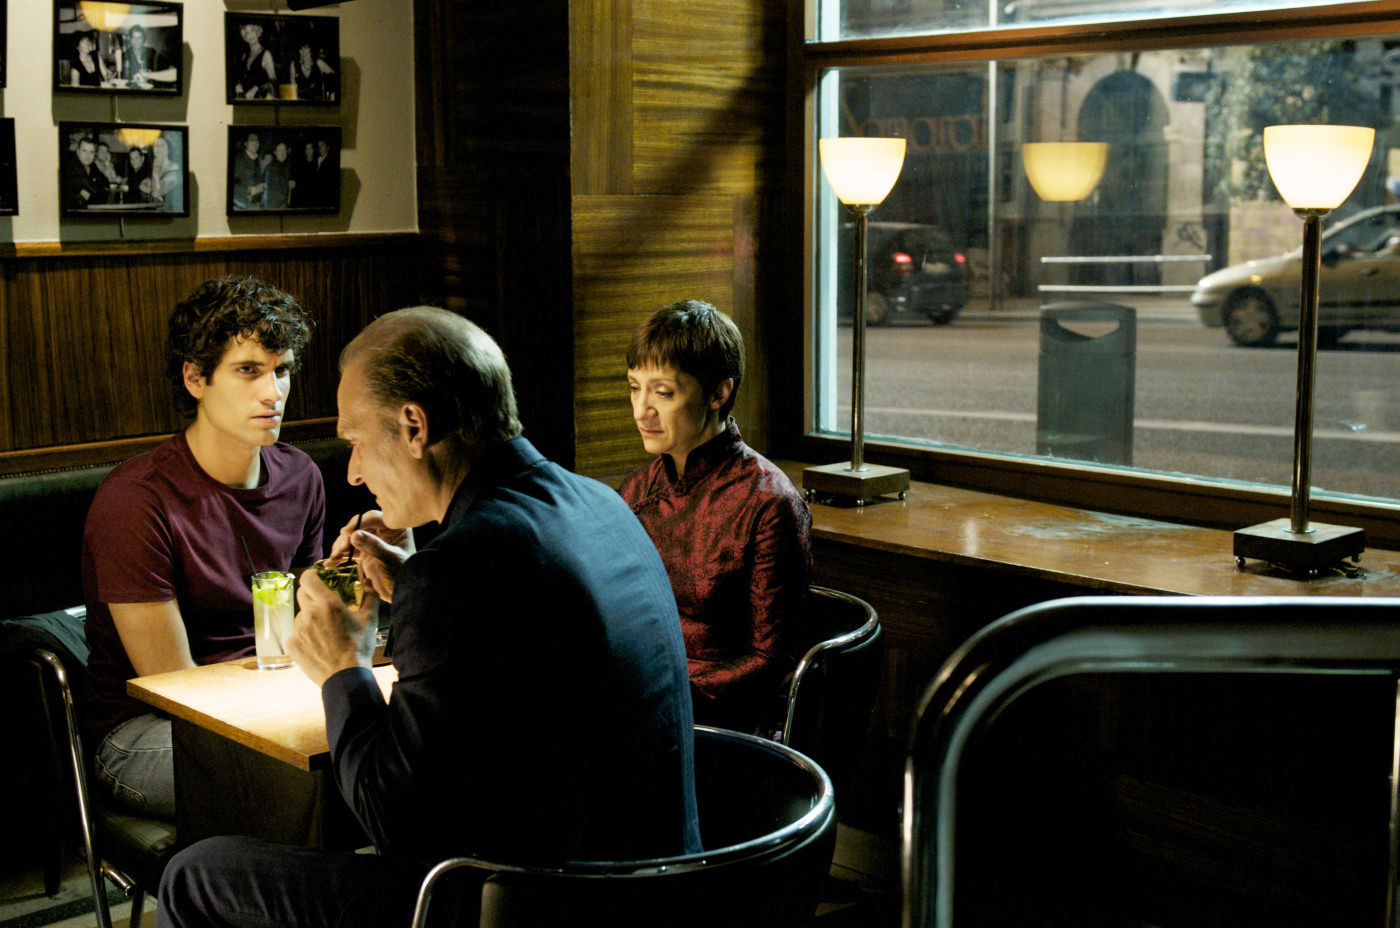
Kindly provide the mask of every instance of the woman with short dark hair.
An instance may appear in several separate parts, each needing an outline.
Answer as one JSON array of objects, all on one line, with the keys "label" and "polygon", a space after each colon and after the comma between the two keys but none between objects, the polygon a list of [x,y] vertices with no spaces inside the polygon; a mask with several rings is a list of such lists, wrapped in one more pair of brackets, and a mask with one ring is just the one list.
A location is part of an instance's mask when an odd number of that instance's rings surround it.
[{"label": "woman with short dark hair", "polygon": [[647,529],[663,558],[678,606],[686,646],[696,722],[746,731],[765,729],[780,723],[784,680],[800,658],[799,629],[810,573],[810,512],[786,474],[744,443],[731,415],[745,361],[742,335],[730,318],[706,302],[688,300],[665,306],[634,333],[626,355],[633,416],[646,448],[657,459],[624,478],[620,492]]}]

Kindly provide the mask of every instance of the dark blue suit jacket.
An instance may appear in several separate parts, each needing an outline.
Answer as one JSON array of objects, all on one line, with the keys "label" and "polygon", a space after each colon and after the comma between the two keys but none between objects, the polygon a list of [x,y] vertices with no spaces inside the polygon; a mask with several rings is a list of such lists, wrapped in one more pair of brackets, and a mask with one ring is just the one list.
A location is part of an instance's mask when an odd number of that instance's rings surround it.
[{"label": "dark blue suit jacket", "polygon": [[322,688],[334,771],[342,793],[382,854],[420,865],[461,853],[508,861],[615,860],[670,855],[699,849],[693,782],[693,726],[685,652],[667,573],[648,535],[615,491],[549,463],[522,437],[487,453],[458,490],[439,536],[404,565],[397,579],[391,632],[398,679],[387,707],[368,670],[340,671]]}]

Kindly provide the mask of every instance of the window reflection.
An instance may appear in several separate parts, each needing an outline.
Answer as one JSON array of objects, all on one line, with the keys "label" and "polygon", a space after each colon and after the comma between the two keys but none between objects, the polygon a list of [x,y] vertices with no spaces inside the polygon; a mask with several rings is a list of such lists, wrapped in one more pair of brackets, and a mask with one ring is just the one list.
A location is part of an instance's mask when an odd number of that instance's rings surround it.
[{"label": "window reflection", "polygon": [[[900,135],[909,141],[904,173],[884,203],[871,216],[871,320],[866,391],[868,434],[998,453],[1034,456],[1040,307],[1068,301],[1104,301],[1133,308],[1138,325],[1134,464],[1141,470],[1286,486],[1289,482],[1296,335],[1299,221],[1277,197],[1262,159],[1262,128],[1275,123],[1332,122],[1374,126],[1379,131],[1372,164],[1348,202],[1329,216],[1321,291],[1321,344],[1315,418],[1314,484],[1321,490],[1400,500],[1400,416],[1400,201],[1400,136],[1393,113],[1400,105],[1400,41],[1392,37],[1055,57],[898,70],[849,68],[829,73],[820,83],[818,135]],[[848,331],[839,318],[849,299],[840,249],[851,247],[839,213],[823,201],[818,216],[819,373],[817,423],[836,434],[847,420]],[[1106,141],[1108,158],[1096,188],[1079,202],[1042,201],[1030,186],[1020,159],[1024,142]],[[892,16],[918,12],[913,2],[880,7]]]}]

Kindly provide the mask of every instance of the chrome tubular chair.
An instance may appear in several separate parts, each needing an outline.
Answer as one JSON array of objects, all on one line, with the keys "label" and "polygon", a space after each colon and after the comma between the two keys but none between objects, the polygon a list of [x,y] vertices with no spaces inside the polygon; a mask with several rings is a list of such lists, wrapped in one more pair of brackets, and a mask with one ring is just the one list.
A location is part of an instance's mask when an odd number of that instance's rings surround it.
[{"label": "chrome tubular chair", "polygon": [[727,730],[695,727],[696,788],[703,852],[650,860],[572,863],[557,868],[527,867],[465,857],[442,861],[422,882],[413,920],[414,928],[427,927],[431,896],[447,874],[465,869],[491,875],[481,887],[480,925],[492,928],[588,926],[619,928],[665,925],[669,928],[794,928],[808,924],[814,915],[822,881],[830,868],[835,840],[834,792],[824,771],[804,755],[766,739]]},{"label": "chrome tubular chair", "polygon": [[879,617],[869,603],[853,595],[820,586],[809,587],[807,628],[822,639],[809,649],[798,664],[789,685],[783,729],[776,736],[776,740],[809,756],[825,768],[840,792],[853,776],[867,729],[879,679],[883,640]]},{"label": "chrome tubular chair", "polygon": [[[1026,608],[1000,619],[969,639],[941,668],[916,708],[905,771],[901,866],[904,928],[950,928],[954,913],[954,856],[961,764],[969,744],[1016,698],[1044,682],[1075,674],[1206,673],[1344,674],[1394,676],[1400,665],[1400,600],[1309,597],[1103,597],[1061,599]],[[1400,831],[1400,723],[1397,719],[1390,783],[1390,857],[1385,924],[1395,926],[1396,841]]]},{"label": "chrome tubular chair", "polygon": [[38,677],[55,777],[70,778],[74,787],[98,928],[111,928],[112,923],[104,877],[132,900],[129,928],[139,928],[145,891],[157,889],[165,865],[176,849],[174,823],[119,812],[94,802],[89,789],[87,770],[67,668],[54,651],[36,647],[29,660]]}]

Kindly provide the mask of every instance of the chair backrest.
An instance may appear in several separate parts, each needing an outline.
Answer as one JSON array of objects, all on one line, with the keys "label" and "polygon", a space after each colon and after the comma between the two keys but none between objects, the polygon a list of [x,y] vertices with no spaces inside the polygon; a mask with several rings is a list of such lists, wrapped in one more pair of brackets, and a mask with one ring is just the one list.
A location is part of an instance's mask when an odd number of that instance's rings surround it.
[{"label": "chair backrest", "polygon": [[69,607],[82,601],[81,558],[84,523],[93,495],[114,465],[106,464],[45,472],[0,477],[0,512],[7,524],[25,526],[25,530],[0,539],[0,557],[7,566],[6,615],[23,616]]},{"label": "chair backrest", "polygon": [[696,727],[695,740],[697,806],[704,851],[698,854],[638,861],[580,862],[556,868],[522,867],[470,858],[457,858],[440,863],[423,882],[414,919],[415,928],[426,926],[430,899],[437,883],[449,872],[466,869],[493,874],[482,888],[479,924],[495,928],[608,925],[613,928],[665,925],[671,928],[789,928],[808,924],[814,915],[821,884],[830,867],[835,843],[835,808],[831,783],[822,769],[800,753],[765,739],[726,730]]},{"label": "chair backrest", "polygon": [[76,835],[77,816],[71,814],[73,789],[66,759],[65,736],[54,734],[62,731],[61,705],[46,700],[40,668],[32,660],[37,649],[44,649],[61,657],[75,687],[81,679],[87,650],[81,618],[64,612],[0,620],[0,706],[0,742],[17,747],[0,770],[0,786],[12,800],[5,815],[15,837],[21,836],[41,853],[28,852],[27,856],[45,858],[46,876],[55,892],[65,848]]},{"label": "chair backrest", "polygon": [[[988,725],[1015,699],[1043,683],[1076,674],[1211,673],[1367,675],[1391,678],[1400,667],[1400,600],[1309,597],[1132,597],[1104,596],[1057,600],[1022,609],[989,625],[962,645],[942,667],[916,707],[905,770],[902,838],[903,928],[949,928],[953,923],[958,886],[954,861],[961,765]],[[1397,725],[1390,781],[1390,885],[1375,895],[1386,902],[1386,925],[1395,925],[1396,840],[1400,830],[1400,729]]]},{"label": "chair backrest", "polygon": [[779,741],[810,756],[827,771],[840,794],[853,777],[867,731],[880,675],[884,641],[877,612],[867,602],[853,595],[814,585],[809,589],[807,627],[812,635],[821,639],[807,651],[797,666],[788,690],[786,719]]}]

